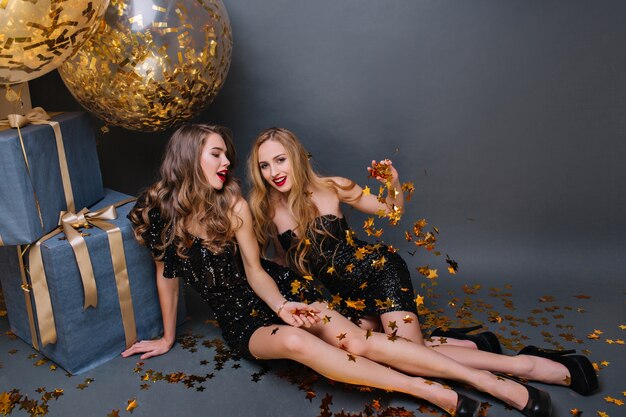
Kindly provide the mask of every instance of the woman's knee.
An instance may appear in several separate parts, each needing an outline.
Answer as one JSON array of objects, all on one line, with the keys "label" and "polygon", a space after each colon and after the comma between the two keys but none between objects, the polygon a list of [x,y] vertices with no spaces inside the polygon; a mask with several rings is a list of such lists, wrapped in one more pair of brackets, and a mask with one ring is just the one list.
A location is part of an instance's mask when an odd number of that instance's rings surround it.
[{"label": "woman's knee", "polygon": [[311,347],[310,339],[312,336],[305,331],[293,328],[286,332],[279,338],[278,342],[282,351],[289,357],[296,356],[302,354],[306,354]]},{"label": "woman's knee", "polygon": [[305,339],[311,335],[300,329],[287,326],[283,326],[274,329],[262,328],[253,334],[250,340],[249,345],[250,352],[256,357],[262,359],[279,359],[283,358],[296,359],[310,348],[311,343]]}]

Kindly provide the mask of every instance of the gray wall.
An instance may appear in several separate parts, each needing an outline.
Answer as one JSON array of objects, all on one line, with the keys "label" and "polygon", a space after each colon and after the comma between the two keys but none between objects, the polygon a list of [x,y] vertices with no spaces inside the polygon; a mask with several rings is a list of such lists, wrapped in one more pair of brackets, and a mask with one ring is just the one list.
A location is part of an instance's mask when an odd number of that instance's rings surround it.
[{"label": "gray wall", "polygon": [[[365,184],[367,162],[386,157],[393,159],[404,181],[414,181],[417,190],[404,218],[406,223],[424,216],[441,229],[440,248],[458,260],[465,272],[496,280],[510,273],[537,283],[566,279],[574,273],[603,283],[624,275],[626,248],[626,169],[625,164],[626,56],[624,52],[626,1],[442,0],[296,0],[225,0],[233,28],[234,48],[230,73],[221,94],[197,121],[213,121],[233,127],[242,162],[257,131],[276,124],[294,130],[308,147],[321,173],[346,176]],[[171,132],[144,134],[113,128],[98,141],[105,186],[133,194],[153,180],[165,140]],[[34,104],[53,110],[78,108],[55,72],[30,82]],[[386,237],[401,246],[401,230],[387,227]],[[413,263],[441,264],[440,260],[424,255]],[[357,230],[362,216],[349,213]]]}]

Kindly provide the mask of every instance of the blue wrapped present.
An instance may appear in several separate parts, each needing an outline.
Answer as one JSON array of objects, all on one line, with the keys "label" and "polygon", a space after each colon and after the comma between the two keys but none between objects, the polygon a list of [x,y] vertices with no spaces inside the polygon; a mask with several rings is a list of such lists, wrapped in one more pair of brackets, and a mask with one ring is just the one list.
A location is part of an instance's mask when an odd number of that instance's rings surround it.
[{"label": "blue wrapped present", "polygon": [[[0,279],[5,298],[11,331],[72,374],[82,373],[115,357],[137,340],[155,338],[162,333],[162,321],[156,285],[154,263],[148,249],[135,241],[130,221],[126,218],[134,203],[129,202],[116,208],[116,218],[104,221],[114,228],[119,228],[123,248],[115,248],[109,232],[81,223],[77,232],[86,244],[95,281],[95,307],[87,305],[86,285],[69,237],[61,232],[50,237],[46,236],[36,245],[31,245],[23,256],[17,256],[24,246],[0,247]],[[129,196],[105,189],[105,198],[90,208],[85,218],[103,208],[109,208],[101,211],[110,213],[110,205],[126,200]],[[45,274],[45,285],[36,282],[33,251],[37,245]],[[125,261],[125,267],[116,267],[115,252],[121,250]],[[181,295],[178,316],[180,320],[184,319],[184,303]],[[48,315],[52,318],[53,340],[49,336],[51,329]],[[48,306],[40,299],[47,299]]]},{"label": "blue wrapped present", "polygon": [[93,130],[86,113],[82,112],[63,113],[55,116],[50,120],[44,120],[49,116],[40,108],[36,108],[26,116],[11,115],[20,119],[10,120],[24,126],[19,129],[9,127],[9,119],[0,121],[0,205],[0,245],[18,245],[32,243],[57,226],[60,211],[65,210],[75,211],[92,205],[104,196],[104,192]]}]

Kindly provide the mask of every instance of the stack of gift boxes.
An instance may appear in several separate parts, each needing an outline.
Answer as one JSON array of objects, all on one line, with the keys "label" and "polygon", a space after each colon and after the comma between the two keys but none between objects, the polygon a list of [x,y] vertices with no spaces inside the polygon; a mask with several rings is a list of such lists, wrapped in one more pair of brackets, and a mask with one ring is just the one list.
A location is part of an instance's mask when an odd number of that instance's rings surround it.
[{"label": "stack of gift boxes", "polygon": [[136,243],[127,215],[133,205],[132,199],[121,193],[103,188],[94,134],[87,115],[83,112],[61,113],[46,121],[45,113],[28,115],[21,128],[0,127],[0,271],[0,282],[4,295],[11,331],[40,352],[72,374],[84,372],[117,356],[135,341],[157,337],[163,331],[155,280],[154,264],[148,249]]}]

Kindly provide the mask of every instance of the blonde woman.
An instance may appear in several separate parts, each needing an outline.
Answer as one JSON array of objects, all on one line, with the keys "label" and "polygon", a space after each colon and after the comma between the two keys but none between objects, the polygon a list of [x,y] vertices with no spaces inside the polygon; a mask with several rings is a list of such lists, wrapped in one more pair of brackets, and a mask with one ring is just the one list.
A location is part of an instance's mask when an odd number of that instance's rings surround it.
[{"label": "blonde woman", "polygon": [[[418,322],[408,270],[402,258],[381,245],[370,245],[355,238],[348,227],[340,207],[342,202],[366,213],[375,213],[381,210],[390,210],[403,204],[401,193],[387,197],[385,204],[374,196],[364,194],[361,187],[347,179],[339,177],[322,177],[313,171],[306,150],[294,134],[287,129],[274,127],[261,132],[253,145],[248,161],[248,169],[252,184],[250,204],[255,221],[255,232],[262,249],[274,246],[275,257],[304,276],[312,276],[323,282],[333,295],[338,294],[345,308],[356,307],[351,311],[369,326],[380,323],[390,339],[402,338],[419,346],[425,346]],[[582,394],[588,394],[597,388],[597,378],[589,360],[584,356],[527,347],[518,356],[506,356],[460,346],[463,341],[447,339],[449,343],[434,343],[438,352],[468,366],[489,371],[509,373],[531,379],[567,386]],[[391,175],[387,179],[376,176],[381,164],[373,163],[369,170],[372,175],[382,181],[390,181],[392,188],[400,189],[398,174],[390,161],[381,161]],[[541,370],[535,367],[537,358],[546,359]],[[386,262],[379,267],[373,266],[384,257]],[[359,305],[353,304],[358,300],[362,301]],[[295,289],[308,287],[304,284]]]}]

